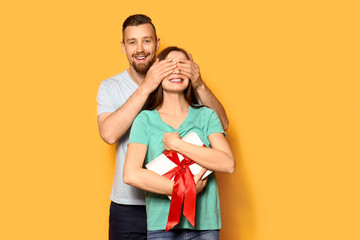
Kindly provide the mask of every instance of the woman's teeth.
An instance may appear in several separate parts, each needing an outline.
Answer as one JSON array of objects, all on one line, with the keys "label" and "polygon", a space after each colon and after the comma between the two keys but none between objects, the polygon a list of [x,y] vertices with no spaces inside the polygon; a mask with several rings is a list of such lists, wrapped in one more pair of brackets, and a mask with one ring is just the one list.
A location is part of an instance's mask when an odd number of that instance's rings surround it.
[{"label": "woman's teeth", "polygon": [[180,82],[184,80],[181,79],[171,79],[170,82]]}]

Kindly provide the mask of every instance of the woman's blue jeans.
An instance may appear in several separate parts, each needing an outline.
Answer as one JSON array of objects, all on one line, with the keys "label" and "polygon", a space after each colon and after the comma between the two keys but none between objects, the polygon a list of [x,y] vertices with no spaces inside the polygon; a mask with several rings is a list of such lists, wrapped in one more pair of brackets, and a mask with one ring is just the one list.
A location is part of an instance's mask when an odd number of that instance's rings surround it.
[{"label": "woman's blue jeans", "polygon": [[148,240],[191,240],[218,240],[219,238],[219,230],[199,230],[179,229],[172,229],[166,232],[164,230],[154,231],[148,231],[147,236]]}]

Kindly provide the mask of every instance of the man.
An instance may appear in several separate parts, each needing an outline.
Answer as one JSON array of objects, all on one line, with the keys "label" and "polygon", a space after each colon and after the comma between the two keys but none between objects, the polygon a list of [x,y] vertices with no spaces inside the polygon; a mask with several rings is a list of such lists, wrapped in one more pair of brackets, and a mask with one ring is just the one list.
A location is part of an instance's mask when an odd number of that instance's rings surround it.
[{"label": "man", "polygon": [[224,128],[227,129],[228,121],[224,109],[221,104],[207,87],[201,77],[198,65],[191,60],[185,60],[177,63],[169,59],[161,61],[158,60],[154,61],[156,52],[159,48],[160,41],[157,37],[156,30],[149,17],[142,15],[134,15],[127,18],[123,24],[123,39],[121,46],[129,61],[129,68],[123,72],[102,82],[100,85],[97,97],[98,123],[100,134],[103,140],[110,144],[117,143],[115,170],[113,185],[111,195],[111,200],[109,224],[109,239],[146,239],[146,225],[145,196],[143,191],[125,184],[122,177],[129,135],[129,130],[133,121],[142,108],[149,94],[154,91],[163,79],[172,73],[176,66],[180,71],[191,79],[193,86],[203,105],[213,108],[218,114]]}]

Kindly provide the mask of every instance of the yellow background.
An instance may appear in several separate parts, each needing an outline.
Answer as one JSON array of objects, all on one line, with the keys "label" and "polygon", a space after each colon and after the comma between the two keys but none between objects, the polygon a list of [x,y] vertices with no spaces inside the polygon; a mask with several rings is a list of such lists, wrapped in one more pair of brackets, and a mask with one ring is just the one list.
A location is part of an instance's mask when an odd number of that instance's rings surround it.
[{"label": "yellow background", "polygon": [[114,165],[114,148],[105,144],[99,137],[96,119],[96,94],[100,82],[126,69],[129,65],[120,47],[122,21],[131,14],[144,13],[150,16],[157,28],[162,47],[177,45],[190,51],[199,65],[204,79],[226,108],[230,123],[228,138],[236,157],[237,169],[234,175],[218,174],[223,222],[222,239],[261,240],[279,240],[360,239],[359,224],[360,209],[359,184],[360,88],[359,7],[356,0],[330,1],[246,1],[226,0],[217,2],[188,0],[178,1],[47,1],[35,0],[31,1],[8,1],[0,6],[1,41],[0,130],[1,137],[0,166],[1,201],[0,208],[0,239],[107,239],[109,201]]}]

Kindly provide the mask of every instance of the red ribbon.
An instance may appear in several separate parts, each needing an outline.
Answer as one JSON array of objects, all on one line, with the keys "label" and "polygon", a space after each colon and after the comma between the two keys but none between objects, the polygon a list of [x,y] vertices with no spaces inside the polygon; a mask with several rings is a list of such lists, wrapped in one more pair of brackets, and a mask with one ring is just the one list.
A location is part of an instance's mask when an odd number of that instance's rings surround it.
[{"label": "red ribbon", "polygon": [[183,213],[193,227],[195,226],[195,218],[196,196],[196,186],[194,180],[194,175],[190,172],[189,166],[195,162],[183,155],[184,159],[180,162],[177,153],[174,151],[164,151],[163,154],[169,159],[177,165],[162,176],[172,179],[175,175],[174,184],[170,206],[170,208],[167,225],[165,231],[167,231],[179,223],[181,214],[182,207],[183,205]]}]

